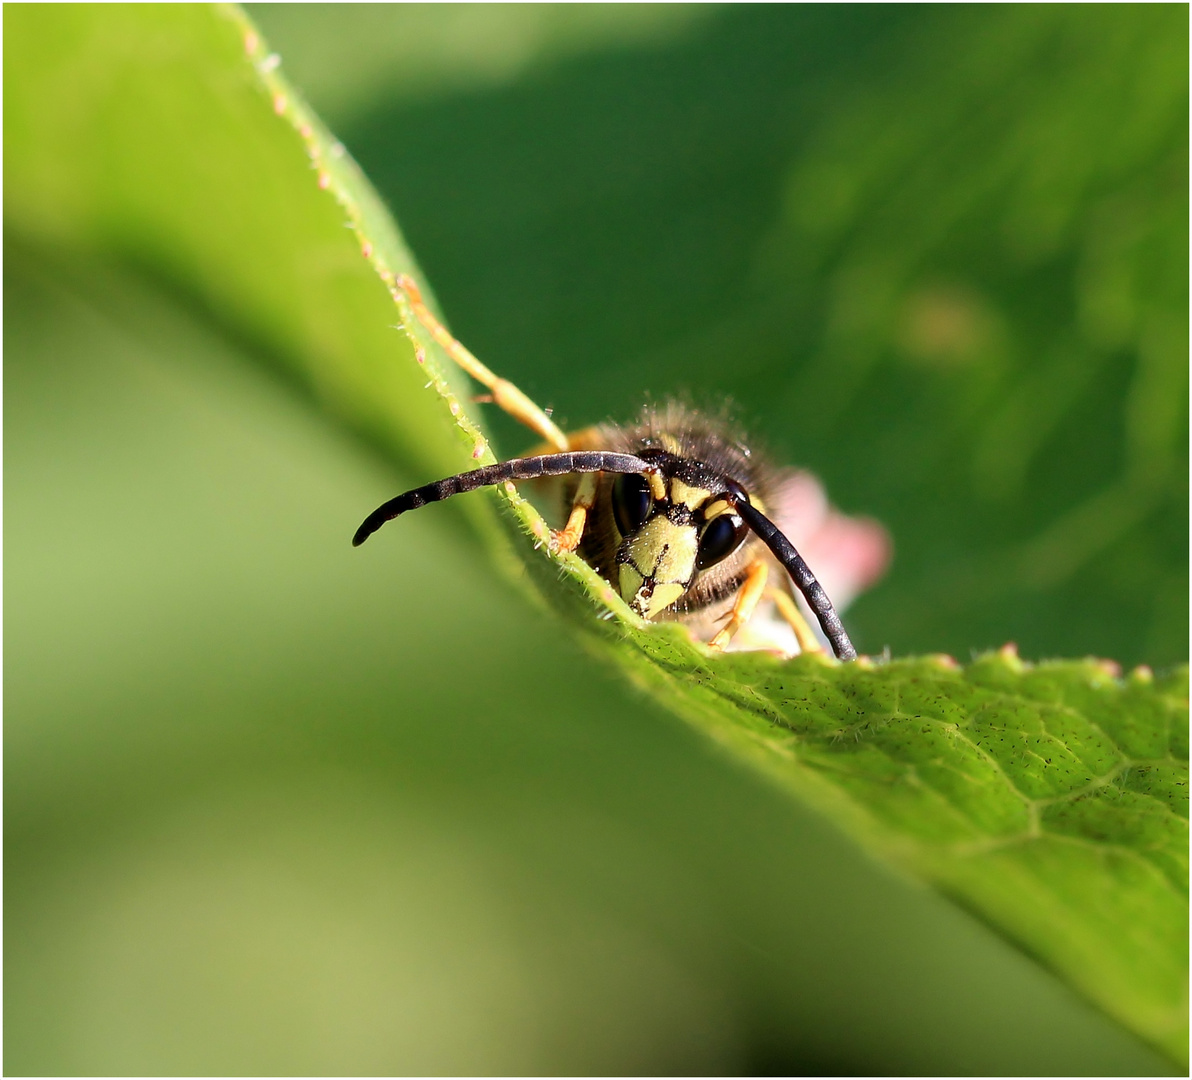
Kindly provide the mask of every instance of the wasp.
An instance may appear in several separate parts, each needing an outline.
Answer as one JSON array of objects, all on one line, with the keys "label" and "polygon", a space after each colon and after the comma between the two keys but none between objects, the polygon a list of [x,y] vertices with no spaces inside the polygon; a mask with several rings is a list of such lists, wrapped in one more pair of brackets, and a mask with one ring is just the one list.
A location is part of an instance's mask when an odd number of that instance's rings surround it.
[{"label": "wasp", "polygon": [[[566,525],[550,533],[549,546],[556,553],[576,552],[608,581],[635,614],[645,619],[682,621],[713,650],[723,651],[754,616],[764,597],[793,632],[801,652],[823,651],[788,586],[795,587],[839,660],[855,660],[857,653],[829,597],[796,548],[771,517],[792,477],[785,478],[737,437],[730,423],[674,403],[647,409],[638,423],[624,426],[604,424],[567,435],[515,385],[495,375],[458,341],[428,309],[415,282],[404,274],[396,278],[416,317],[462,369],[488,390],[486,397],[539,435],[545,452],[489,465],[410,490],[382,504],[357,528],[352,545],[359,546],[385,523],[410,510],[488,485],[560,477]],[[856,522],[836,514],[836,523],[867,551],[864,578],[874,579],[885,566],[884,532],[874,522]],[[807,491],[808,474],[793,474]]]}]

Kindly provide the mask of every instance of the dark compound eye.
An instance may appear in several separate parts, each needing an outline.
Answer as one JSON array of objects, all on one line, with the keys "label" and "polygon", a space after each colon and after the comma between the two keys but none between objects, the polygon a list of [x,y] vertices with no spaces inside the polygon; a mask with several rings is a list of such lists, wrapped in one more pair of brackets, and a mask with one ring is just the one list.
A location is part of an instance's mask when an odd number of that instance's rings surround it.
[{"label": "dark compound eye", "polygon": [[635,533],[645,524],[652,502],[651,490],[648,482],[644,476],[637,474],[626,474],[618,477],[613,490],[613,506],[616,523],[622,536],[629,536]]},{"label": "dark compound eye", "polygon": [[701,570],[706,569],[718,563],[734,552],[744,540],[748,529],[743,520],[735,514],[724,513],[711,520],[705,527],[701,536],[698,552],[697,568]]}]

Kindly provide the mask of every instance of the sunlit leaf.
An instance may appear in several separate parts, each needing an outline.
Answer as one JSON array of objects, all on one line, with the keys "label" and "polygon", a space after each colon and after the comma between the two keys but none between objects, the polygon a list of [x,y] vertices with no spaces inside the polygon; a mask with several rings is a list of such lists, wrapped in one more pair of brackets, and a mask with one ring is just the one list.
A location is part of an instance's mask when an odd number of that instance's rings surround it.
[{"label": "sunlit leaf", "polygon": [[[500,563],[507,566],[507,540],[491,525],[502,500],[522,534],[513,545],[540,591],[591,642],[664,703],[721,742],[730,756],[757,768],[819,808],[878,855],[933,882],[1025,949],[1110,1014],[1180,1061],[1187,1048],[1187,671],[1157,679],[1142,670],[1122,679],[1105,663],[1077,661],[1026,666],[1008,649],[962,668],[946,657],[843,665],[812,657],[785,664],[751,653],[714,658],[676,627],[648,628],[632,617],[606,583],[576,557],[554,558],[539,544],[546,526],[528,502],[501,491],[466,501],[467,512]],[[288,84],[258,33],[237,9],[179,8],[9,8],[4,27],[23,47],[5,53],[6,213],[11,228],[38,243],[114,257],[158,277],[295,376],[316,400],[414,474],[435,476],[493,459],[490,447],[468,412],[465,386],[412,315],[394,275],[419,273],[393,222],[358,169]]]}]

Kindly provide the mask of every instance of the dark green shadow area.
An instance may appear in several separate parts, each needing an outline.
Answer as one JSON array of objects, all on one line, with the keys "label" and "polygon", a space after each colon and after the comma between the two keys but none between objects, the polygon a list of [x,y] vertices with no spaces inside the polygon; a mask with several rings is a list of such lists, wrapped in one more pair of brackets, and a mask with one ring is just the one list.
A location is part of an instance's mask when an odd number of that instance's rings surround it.
[{"label": "dark green shadow area", "polygon": [[[554,60],[548,52],[508,82],[476,90],[384,93],[329,120],[392,206],[456,330],[476,353],[576,425],[632,416],[645,395],[689,394],[697,402],[737,401],[743,420],[784,460],[813,468],[842,507],[879,516],[896,537],[896,564],[887,582],[849,613],[855,639],[867,650],[971,652],[1015,640],[1026,657],[1092,654],[1160,666],[1187,658],[1187,10],[1174,7],[738,6],[715,13],[663,43]],[[304,36],[301,12],[254,10],[299,86],[320,39]],[[497,418],[501,446],[521,450],[526,438]]]},{"label": "dark green shadow area", "polygon": [[5,251],[6,667],[5,784],[5,1070],[12,1073],[922,1073],[1156,1073],[1161,1063],[947,903],[870,865],[833,831],[752,776],[725,767],[710,745],[629,691],[508,592],[430,510],[370,549],[347,544],[359,516],[402,482],[255,367],[250,356],[151,288],[104,268],[11,246]]}]

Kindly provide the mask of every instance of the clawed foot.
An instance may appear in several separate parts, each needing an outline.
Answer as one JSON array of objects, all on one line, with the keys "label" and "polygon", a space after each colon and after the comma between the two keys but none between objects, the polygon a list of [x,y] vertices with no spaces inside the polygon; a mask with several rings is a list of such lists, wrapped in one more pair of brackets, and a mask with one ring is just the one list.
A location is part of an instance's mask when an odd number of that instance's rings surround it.
[{"label": "clawed foot", "polygon": [[548,542],[548,548],[554,554],[570,554],[575,552],[579,545],[580,537],[576,532],[566,529],[556,531],[552,529]]}]

